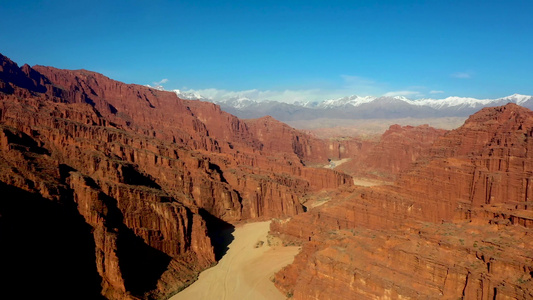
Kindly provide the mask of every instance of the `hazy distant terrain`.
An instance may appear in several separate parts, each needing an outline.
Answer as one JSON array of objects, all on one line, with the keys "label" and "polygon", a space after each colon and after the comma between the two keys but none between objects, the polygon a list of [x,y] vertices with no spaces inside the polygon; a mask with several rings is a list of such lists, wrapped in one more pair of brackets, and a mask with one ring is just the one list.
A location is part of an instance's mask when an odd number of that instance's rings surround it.
[{"label": "hazy distant terrain", "polygon": [[393,124],[416,126],[426,124],[435,128],[451,130],[457,128],[462,125],[469,115],[485,107],[490,107],[512,103],[528,108],[533,109],[533,96],[514,94],[506,97],[494,99],[479,99],[464,97],[450,97],[443,99],[427,99],[411,100],[402,96],[386,97],[359,96],[355,95],[318,102],[301,102],[287,103],[276,101],[257,101],[243,97],[238,97],[223,99],[211,99],[198,94],[188,94],[175,91],[179,97],[190,99],[197,98],[219,104],[224,111],[245,119],[258,118],[269,115],[288,124],[296,129],[308,130],[320,138],[341,137],[351,137],[355,136],[367,138],[382,134]]},{"label": "hazy distant terrain", "polygon": [[[362,97],[355,95],[315,102],[297,102],[289,103],[258,99],[250,99],[246,97],[216,98],[205,97],[196,93],[185,93],[175,90],[178,97],[184,99],[210,101],[219,105],[223,110],[243,119],[259,118],[268,115],[300,129],[328,128],[337,126],[352,127],[351,123],[344,120],[358,120],[355,125],[363,125],[362,132],[369,130],[373,133],[382,133],[388,126],[383,127],[381,123],[388,124],[414,125],[427,124],[434,127],[446,129],[457,128],[470,115],[485,107],[491,107],[514,103],[533,110],[533,96],[516,94],[505,97],[493,99],[480,99],[465,97],[449,97],[442,99],[423,99],[413,100],[400,96],[386,96],[380,97],[366,96]],[[380,128],[374,128],[374,124],[378,124]]]},{"label": "hazy distant terrain", "polygon": [[409,125],[416,126],[426,124],[432,127],[449,130],[457,128],[461,126],[467,118],[465,117],[444,117],[440,118],[409,118],[387,119],[332,119],[322,118],[311,120],[285,121],[286,123],[295,128],[303,130],[308,130],[320,138],[341,137],[369,137],[381,134],[387,130],[391,125],[396,124],[404,126]]}]

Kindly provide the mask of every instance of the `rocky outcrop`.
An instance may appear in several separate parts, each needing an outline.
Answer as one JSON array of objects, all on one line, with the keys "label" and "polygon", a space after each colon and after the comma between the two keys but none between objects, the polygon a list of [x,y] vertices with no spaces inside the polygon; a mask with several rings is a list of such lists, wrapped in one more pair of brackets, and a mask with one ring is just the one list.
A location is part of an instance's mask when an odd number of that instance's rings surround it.
[{"label": "rocky outcrop", "polygon": [[[81,217],[80,226],[90,228],[87,232],[92,234],[94,265],[93,271],[101,277],[101,294],[110,299],[127,299],[141,297],[159,297],[170,293],[181,286],[191,283],[199,271],[215,262],[211,243],[207,237],[205,223],[198,213],[186,207],[160,189],[143,185],[136,174],[126,166],[111,162],[109,158],[100,157],[100,171],[105,174],[123,172],[115,177],[101,177],[93,173],[92,177],[83,174],[68,164],[69,160],[56,158],[61,152],[47,150],[41,142],[11,127],[3,126],[0,136],[1,158],[3,163],[0,172],[1,176],[0,181],[10,187],[18,187],[34,193],[32,197],[41,197],[56,204],[58,210],[66,210],[62,207],[75,207],[71,213]],[[4,204],[21,201],[14,195],[1,199]],[[10,211],[1,211],[2,218],[10,218]],[[58,260],[57,265],[68,264],[72,262]],[[22,257],[19,263],[23,267],[26,263]],[[165,276],[166,273],[178,273],[173,276]],[[83,172],[90,173],[84,167]],[[15,248],[19,245],[8,245]]]},{"label": "rocky outcrop", "polygon": [[[310,192],[322,189],[333,189],[351,182],[350,176],[324,169],[315,171],[306,167],[298,153],[285,147],[275,148],[266,146],[246,123],[222,111],[214,104],[178,99],[174,93],[160,91],[143,86],[123,84],[96,73],[84,70],[71,71],[40,66],[20,68],[6,57],[0,55],[0,184],[14,192],[1,200],[0,221],[24,214],[9,208],[23,206],[19,195],[24,194],[38,202],[51,203],[48,209],[65,211],[76,218],[72,233],[82,235],[87,254],[84,258],[84,274],[90,274],[90,295],[102,295],[109,299],[142,299],[163,298],[183,288],[195,280],[199,272],[215,263],[216,250],[211,240],[213,230],[221,224],[247,219],[291,216],[304,211],[299,198]],[[17,253],[21,246],[9,244],[8,253]],[[22,233],[0,223],[0,230]],[[72,262],[58,258],[57,265],[64,267]],[[18,264],[29,268],[22,257],[17,257]],[[272,131],[267,138],[271,140],[280,132]],[[15,282],[14,286],[23,287],[22,282]]]},{"label": "rocky outcrop", "polygon": [[353,155],[351,160],[340,165],[337,169],[358,177],[374,178],[384,180],[394,180],[401,172],[410,168],[412,164],[420,160],[427,159],[430,155],[430,150],[432,145],[437,139],[445,134],[447,130],[436,129],[427,125],[413,126],[409,126],[391,125],[387,131],[383,134],[377,142],[369,141],[361,142],[362,145],[357,155]]},{"label": "rocky outcrop", "polygon": [[276,275],[275,280],[277,286],[296,299],[357,299],[361,298],[420,299],[446,298],[477,299],[530,299],[533,292],[531,285],[531,240],[528,236],[528,231],[522,228],[509,228],[499,231],[488,231],[475,225],[459,224],[432,225],[414,227],[417,232],[400,232],[371,230],[364,227],[336,230],[331,230],[323,235],[323,239],[307,242],[293,263]]},{"label": "rocky outcrop", "polygon": [[[469,118],[462,127],[449,133],[437,141],[432,148],[432,159],[428,162],[421,162],[419,166],[401,177],[398,183],[416,201],[426,203],[430,206],[438,205],[443,208],[440,213],[434,216],[432,221],[455,218],[470,220],[493,214],[495,218],[507,216],[509,222],[518,222],[531,227],[528,216],[531,172],[533,161],[529,149],[533,148],[533,112],[517,105],[509,104],[501,107],[484,109]],[[525,214],[523,218],[515,216],[511,218],[508,213],[512,211],[519,215]],[[447,209],[438,203],[447,203]]]},{"label": "rocky outcrop", "polygon": [[395,185],[376,188],[348,188],[331,197],[330,201],[290,220],[279,221],[272,224],[272,231],[284,238],[285,242],[303,244],[302,253],[297,256],[294,263],[276,275],[276,285],[296,299],[398,298],[530,299],[533,295],[533,260],[531,232],[532,216],[529,198],[530,156],[533,127],[533,112],[513,104],[501,107],[485,109],[469,118],[463,127],[448,133],[436,140],[427,159],[419,160],[413,168],[402,174]]},{"label": "rocky outcrop", "polygon": [[246,123],[255,136],[261,143],[265,150],[287,153],[294,153],[303,161],[310,164],[323,163],[329,160],[337,160],[356,156],[360,152],[361,144],[357,139],[352,139],[340,141],[336,140],[323,140],[297,130],[268,116],[257,119],[246,120]]}]

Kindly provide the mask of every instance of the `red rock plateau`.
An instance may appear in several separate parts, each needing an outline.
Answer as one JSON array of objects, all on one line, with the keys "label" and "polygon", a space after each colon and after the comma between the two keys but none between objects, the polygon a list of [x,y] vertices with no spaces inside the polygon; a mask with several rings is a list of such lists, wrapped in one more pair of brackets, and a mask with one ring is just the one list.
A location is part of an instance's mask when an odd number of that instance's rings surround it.
[{"label": "red rock plateau", "polygon": [[0,54],[0,263],[0,271],[4,280],[0,298],[12,298],[34,292],[57,299],[68,298],[107,299],[163,299],[192,283],[200,271],[216,263],[218,252],[225,247],[213,233],[230,222],[253,219],[284,218],[304,211],[300,198],[316,191],[350,186],[351,176],[331,170],[305,167],[306,163],[327,163],[328,158],[339,158],[351,150],[338,144],[321,141],[269,118],[244,121],[222,111],[215,104],[178,99],[174,93],[118,82],[96,73],[83,70],[70,71],[40,66],[19,66]]},{"label": "red rock plateau", "polygon": [[273,223],[270,229],[287,243],[302,244],[303,249],[293,263],[275,275],[275,284],[294,299],[533,299],[533,214],[531,197],[532,193],[533,151],[533,111],[511,104],[501,107],[486,108],[471,116],[462,127],[440,136],[413,166],[401,174],[394,185],[369,188],[341,187],[336,193],[328,195],[329,201],[302,214]]}]

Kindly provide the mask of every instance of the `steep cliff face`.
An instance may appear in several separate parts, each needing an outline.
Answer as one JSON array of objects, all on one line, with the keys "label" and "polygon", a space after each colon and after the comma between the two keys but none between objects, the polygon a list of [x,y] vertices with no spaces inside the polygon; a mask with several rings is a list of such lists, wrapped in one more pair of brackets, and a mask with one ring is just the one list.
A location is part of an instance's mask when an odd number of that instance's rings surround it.
[{"label": "steep cliff face", "polygon": [[417,163],[410,171],[402,174],[395,185],[375,188],[348,188],[331,197],[330,201],[290,220],[273,223],[272,230],[284,238],[287,243],[303,243],[303,250],[294,263],[276,275],[276,285],[297,299],[340,299],[364,297],[412,298],[525,299],[533,298],[533,259],[531,231],[533,216],[529,199],[532,160],[529,153],[532,146],[533,112],[510,103],[502,107],[485,109],[474,115],[460,128],[450,132],[438,139],[431,148],[429,157]]},{"label": "steep cliff face", "polygon": [[[11,225],[4,227],[2,221],[15,218],[13,207],[20,205],[20,195],[50,203],[49,209],[65,211],[75,217],[75,228],[84,228],[82,242],[90,248],[84,261],[86,274],[91,274],[91,293],[100,294],[110,299],[162,298],[191,283],[200,271],[216,262],[206,221],[231,222],[245,219],[292,216],[304,210],[299,198],[311,191],[351,184],[350,176],[324,169],[314,171],[304,166],[297,152],[266,147],[245,122],[223,112],[213,104],[178,99],[173,93],[154,90],[143,86],[122,84],[97,73],[83,70],[71,71],[39,66],[32,68],[26,65],[21,68],[4,56],[0,56],[0,184],[13,192],[2,200],[0,230],[13,231]],[[9,252],[17,253],[18,245],[10,245]],[[59,260],[58,265],[68,265],[69,261]],[[269,135],[276,136],[279,132],[273,131]]]},{"label": "steep cliff face", "polygon": [[276,285],[295,299],[368,299],[378,298],[399,299],[530,299],[533,292],[531,281],[531,241],[528,230],[516,226],[497,231],[469,224],[415,224],[414,230],[419,232],[380,230],[374,230],[363,227],[347,229],[333,229],[321,235],[320,239],[305,243],[302,250],[293,263],[277,274],[275,278]]},{"label": "steep cliff face", "polygon": [[[10,188],[21,188],[20,192],[2,198],[2,203],[8,207],[12,205],[22,205],[17,201],[29,201],[16,196],[24,190],[30,192],[27,197],[48,200],[50,210],[67,211],[62,218],[78,216],[77,228],[87,228],[85,234],[92,238],[92,249],[86,249],[94,258],[91,272],[100,276],[100,284],[92,286],[89,294],[97,293],[111,299],[120,299],[161,297],[193,281],[197,273],[215,262],[212,246],[207,236],[205,223],[193,206],[189,208],[157,186],[149,176],[138,171],[138,165],[130,164],[110,155],[105,155],[107,143],[94,142],[105,136],[105,129],[100,128],[100,134],[92,137],[93,142],[90,147],[87,135],[96,134],[86,126],[71,120],[47,123],[45,118],[40,119],[40,126],[27,126],[32,121],[22,118],[20,113],[16,119],[10,119],[11,113],[19,112],[11,105],[8,111],[4,110],[2,129],[0,133],[0,181]],[[15,213],[22,214],[11,210],[0,211],[2,218],[11,219]],[[58,258],[56,263],[59,268],[75,262]],[[17,262],[23,269],[27,262],[22,257]],[[26,251],[16,244],[10,244],[6,247]],[[55,108],[64,107],[64,104],[53,104]],[[85,113],[91,114],[91,110],[86,106]],[[103,152],[97,151],[97,147],[102,147]],[[73,230],[72,235],[81,234]],[[44,247],[57,247],[53,244]],[[45,218],[43,225],[48,226]],[[72,226],[66,222],[63,226]],[[57,274],[51,269],[50,274]],[[18,124],[21,129],[13,127]],[[11,228],[3,228],[9,232]],[[31,136],[21,130],[26,130]]]},{"label": "steep cliff face", "polygon": [[338,169],[355,176],[380,179],[391,180],[396,179],[397,175],[410,168],[412,164],[419,160],[429,157],[431,152],[431,146],[437,139],[445,134],[446,130],[432,128],[427,125],[413,126],[408,126],[392,125],[380,138],[377,142],[368,141],[361,145],[360,151],[349,161],[339,166]]},{"label": "steep cliff face", "polygon": [[[61,70],[38,66],[34,68],[39,71],[55,85],[61,87],[70,87],[62,98],[72,102],[80,101],[89,104],[111,124],[151,138],[159,143],[163,141],[172,141],[171,145],[177,145],[185,150],[179,157],[186,161],[192,149],[194,153],[190,163],[185,162],[186,173],[193,172],[188,181],[183,177],[185,185],[189,181],[197,181],[204,171],[210,175],[200,181],[199,186],[207,182],[207,187],[193,188],[191,192],[196,203],[210,213],[229,221],[241,219],[239,201],[249,201],[238,195],[246,193],[239,185],[221,187],[221,183],[213,186],[212,178],[225,184],[225,173],[236,171],[247,174],[267,174],[270,178],[287,176],[300,178],[309,185],[319,188],[333,188],[349,182],[348,176],[333,172],[318,171],[324,179],[315,182],[316,173],[303,171],[304,167],[301,162],[303,158],[297,150],[292,148],[293,142],[289,139],[281,139],[287,126],[274,120],[270,122],[274,129],[261,136],[246,123],[222,111],[214,104],[195,101],[180,100],[173,93],[159,91],[140,86],[123,84],[109,79],[102,75],[84,70],[78,71]],[[296,202],[282,205],[289,210],[281,211],[264,210],[270,216],[293,214],[301,210],[301,205]],[[273,205],[278,199],[270,198],[270,192],[260,196],[257,201]],[[294,139],[306,141],[311,138],[293,129],[289,129]],[[260,186],[264,180],[250,175],[248,179],[250,185]],[[289,186],[287,190],[288,198],[297,199],[300,194],[294,194],[297,187]],[[272,147],[263,140],[277,140],[281,147]],[[158,168],[149,173],[154,178],[159,178]],[[314,144],[320,145],[323,141],[313,139]],[[143,170],[149,172],[148,166],[143,166]],[[217,195],[226,200],[217,201]],[[174,156],[163,153],[158,156]],[[233,208],[228,209],[229,200]],[[223,203],[225,207],[214,207]],[[328,158],[320,156],[316,160]],[[248,206],[258,206],[256,202]],[[234,190],[229,193],[223,189]],[[177,186],[180,190],[187,187]],[[196,174],[199,168],[204,170]],[[129,153],[130,158],[136,154]],[[250,213],[245,212],[245,217]]]},{"label": "steep cliff face", "polygon": [[[455,218],[466,219],[494,216],[505,219],[514,223],[518,222],[531,227],[527,211],[531,190],[530,180],[533,161],[530,150],[533,146],[533,112],[514,104],[509,104],[501,107],[484,109],[469,118],[462,127],[449,133],[437,141],[432,148],[432,159],[428,162],[421,162],[420,166],[401,176],[398,183],[417,203],[422,200],[429,205],[441,205],[438,203],[447,203],[441,212],[433,217],[432,221]],[[516,214],[513,218],[508,215],[512,211]],[[525,212],[524,218],[519,217]]]},{"label": "steep cliff face", "polygon": [[270,151],[277,151],[285,153],[294,153],[302,160],[310,164],[327,162],[328,159],[335,160],[353,157],[359,153],[361,148],[361,143],[356,139],[340,141],[330,140],[322,140],[297,130],[268,116],[262,118],[250,120],[246,120],[249,130],[254,133],[254,136],[262,143],[264,148]]}]

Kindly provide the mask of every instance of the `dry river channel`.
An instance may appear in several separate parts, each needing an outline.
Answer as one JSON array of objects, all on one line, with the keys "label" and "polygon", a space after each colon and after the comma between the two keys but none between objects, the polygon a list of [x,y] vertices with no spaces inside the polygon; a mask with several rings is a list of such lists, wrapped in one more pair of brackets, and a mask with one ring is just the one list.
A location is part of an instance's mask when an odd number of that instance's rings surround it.
[{"label": "dry river channel", "polygon": [[287,298],[274,285],[271,279],[274,273],[292,262],[295,256],[299,251],[299,247],[292,246],[286,247],[268,245],[267,236],[271,221],[250,223],[236,226],[233,233],[234,239],[231,243],[227,252],[217,265],[201,273],[197,281],[179,293],[170,298],[171,300],[214,299],[226,300],[239,299],[251,299],[258,300],[263,299],[274,300]]}]

